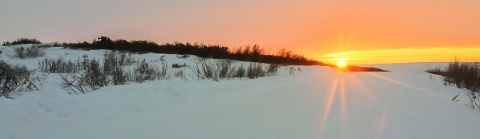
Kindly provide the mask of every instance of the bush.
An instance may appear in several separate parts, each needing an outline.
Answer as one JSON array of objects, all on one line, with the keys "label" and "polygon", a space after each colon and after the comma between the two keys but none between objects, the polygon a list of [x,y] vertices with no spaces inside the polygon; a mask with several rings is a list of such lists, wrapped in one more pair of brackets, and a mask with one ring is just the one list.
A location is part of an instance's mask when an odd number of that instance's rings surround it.
[{"label": "bush", "polygon": [[480,90],[480,64],[478,63],[466,63],[452,62],[454,63],[449,63],[448,67],[444,73],[444,80],[445,84],[455,85],[459,88],[464,88],[472,91],[473,92],[479,92]]},{"label": "bush", "polygon": [[217,60],[216,66],[217,64],[217,68],[219,79],[224,79],[228,77],[229,73],[231,73],[232,70],[231,65],[231,60],[219,60],[218,62]]},{"label": "bush", "polygon": [[112,75],[114,71],[117,67],[131,65],[136,62],[135,61],[131,56],[126,54],[127,53],[122,53],[119,55],[114,52],[106,52],[104,55],[104,60],[103,64],[104,68],[103,68],[105,73],[108,75]]},{"label": "bush", "polygon": [[93,90],[95,90],[108,85],[107,78],[106,74],[103,72],[102,71],[98,62],[96,61],[98,60],[91,60],[89,64],[87,69],[82,78],[90,87]]},{"label": "bush", "polygon": [[130,53],[127,56],[127,53],[123,52],[118,55],[120,56],[116,55],[117,59],[117,62],[119,66],[127,66],[132,65],[137,62],[136,61],[133,57],[132,57]]},{"label": "bush", "polygon": [[197,77],[209,79],[211,79],[215,81],[219,81],[217,71],[216,73],[215,65],[207,61],[206,59],[201,58],[197,60],[196,65],[197,65],[196,67]]},{"label": "bush", "polygon": [[138,67],[134,69],[135,77],[135,81],[139,83],[141,83],[148,80],[152,80],[165,78],[167,71],[167,67],[165,63],[162,63],[161,69],[159,71],[159,69],[149,65],[144,59],[141,63],[136,66]]},{"label": "bush", "polygon": [[[167,70],[167,64],[163,60],[160,69],[158,67],[149,65],[144,59],[133,71],[133,73],[128,71],[124,71],[120,65],[130,63],[127,61],[134,61],[126,57],[122,58],[122,55],[118,56],[113,53],[105,53],[104,69],[100,68],[102,67],[97,60],[89,60],[87,55],[83,55],[83,61],[77,66],[80,71],[83,68],[86,72],[80,73],[60,74],[62,81],[62,88],[71,93],[77,94],[81,93],[85,94],[87,92],[95,90],[105,86],[107,86],[111,83],[114,85],[120,85],[125,84],[130,81],[132,81],[140,83],[149,80],[162,79],[166,78]],[[46,68],[46,64],[42,64],[41,69],[52,69],[50,68]],[[42,63],[49,63],[47,62],[39,62]],[[111,70],[107,70],[108,67]],[[124,60],[122,63],[122,59]]]},{"label": "bush", "polygon": [[[30,71],[23,65],[24,66],[16,65],[12,66],[6,63],[2,60],[0,60],[0,97],[3,96],[7,98],[11,98],[9,95],[11,91],[18,90],[18,91],[38,89],[30,80],[31,71]],[[28,85],[25,88],[24,85]]]},{"label": "bush", "polygon": [[270,76],[275,76],[277,73],[277,71],[280,66],[279,64],[270,64],[267,70],[267,75]]},{"label": "bush", "polygon": [[80,92],[84,94],[86,92],[95,90],[108,85],[109,84],[107,76],[100,67],[100,64],[96,61],[98,60],[88,60],[86,55],[84,55],[85,60],[84,61],[83,67],[85,68],[85,72],[84,72],[80,74],[65,74],[67,75],[60,74],[63,83],[62,84],[62,88],[72,93],[78,94]]},{"label": "bush", "polygon": [[258,63],[250,63],[250,64],[247,71],[247,77],[251,79],[260,78],[258,77],[263,77],[265,76],[265,72],[262,69],[262,64]]},{"label": "bush", "polygon": [[[457,61],[451,63],[449,63],[448,67],[444,70],[439,69],[439,68],[427,70],[427,72],[435,74],[443,75],[444,85],[454,85],[458,88],[464,89],[468,90],[466,95],[470,98],[470,102],[468,104],[473,110],[476,106],[480,111],[480,105],[479,107],[480,101],[479,99],[480,95],[480,63],[461,63]],[[452,99],[453,100],[456,98]]]},{"label": "bush", "polygon": [[233,74],[233,77],[241,77],[239,78],[244,77],[246,76],[246,70],[243,66],[242,64],[241,66],[236,69]]},{"label": "bush", "polygon": [[117,61],[117,57],[116,57],[115,53],[111,52],[109,53],[105,53],[104,56],[104,60],[103,65],[104,73],[108,75],[113,75],[115,70],[116,70],[117,67],[119,67],[119,65]]},{"label": "bush", "polygon": [[123,70],[122,66],[126,66],[135,63],[135,61],[131,56],[126,54],[127,53],[122,53],[119,55],[114,52],[106,52],[104,55],[103,69],[105,74],[112,77],[113,84],[116,85],[126,84],[129,79],[128,74]]},{"label": "bush", "polygon": [[73,62],[71,60],[67,61],[66,61],[62,58],[57,58],[57,60],[53,59],[46,59],[38,62],[38,68],[41,72],[56,73],[77,73],[81,71],[82,71],[82,65],[79,58],[77,61]]},{"label": "bush", "polygon": [[23,47],[17,48],[14,49],[15,55],[13,56],[21,59],[30,58],[41,57],[45,55],[46,53],[45,49],[37,47],[38,46],[33,46],[29,48],[24,49],[26,48]]},{"label": "bush", "polygon": [[25,49],[24,47],[19,47],[21,48],[15,48],[14,50],[14,54],[15,52],[14,57],[16,57],[21,59],[25,59],[26,58],[25,54],[26,56]]},{"label": "bush", "polygon": [[277,71],[280,66],[279,64],[270,64],[267,69],[263,69],[263,64],[259,63],[250,63],[246,69],[242,64],[238,67],[233,67],[230,60],[219,60],[214,63],[207,62],[205,59],[201,58],[197,60],[196,65],[194,72],[198,79],[210,79],[215,81],[219,81],[220,79],[240,77],[247,77],[251,79],[268,76],[273,76],[277,74]]},{"label": "bush", "polygon": [[85,92],[91,91],[87,88],[88,86],[84,81],[82,77],[77,74],[59,74],[62,80],[62,85],[61,83],[62,89],[63,89],[67,91],[71,94],[72,93],[78,94],[81,93],[85,94]]},{"label": "bush", "polygon": [[115,85],[119,85],[126,84],[127,82],[127,73],[126,75],[121,67],[116,67],[113,73],[113,84]]}]

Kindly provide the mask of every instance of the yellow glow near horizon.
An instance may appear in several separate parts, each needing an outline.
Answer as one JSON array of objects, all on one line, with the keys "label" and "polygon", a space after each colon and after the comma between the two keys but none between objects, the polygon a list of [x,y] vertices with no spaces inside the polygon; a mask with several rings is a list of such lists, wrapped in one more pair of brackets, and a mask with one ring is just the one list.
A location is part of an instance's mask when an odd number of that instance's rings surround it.
[{"label": "yellow glow near horizon", "polygon": [[466,62],[480,62],[480,47],[472,48],[465,48],[445,47],[443,48],[428,48],[406,49],[395,49],[379,50],[357,51],[341,52],[332,54],[328,54],[323,56],[317,57],[317,60],[321,61],[325,63],[337,63],[341,61],[347,62],[351,64],[377,64],[400,63],[406,63],[429,62],[450,62],[456,60]]}]

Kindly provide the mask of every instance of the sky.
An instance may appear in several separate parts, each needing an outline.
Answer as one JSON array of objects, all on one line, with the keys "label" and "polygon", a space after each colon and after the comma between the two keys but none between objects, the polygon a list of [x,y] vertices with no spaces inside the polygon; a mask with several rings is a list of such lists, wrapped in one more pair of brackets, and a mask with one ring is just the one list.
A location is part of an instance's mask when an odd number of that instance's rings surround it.
[{"label": "sky", "polygon": [[21,37],[36,38],[43,42],[72,42],[91,41],[99,36],[107,36],[113,39],[140,40],[147,40],[156,42],[160,44],[174,41],[185,42],[223,45],[231,48],[256,44],[265,48],[267,52],[274,53],[280,49],[285,48],[306,57],[330,63],[334,63],[340,59],[352,64],[391,63],[430,62],[451,61],[455,59],[462,61],[480,61],[480,55],[473,52],[480,50],[480,0],[433,0],[411,1],[389,0],[304,0],[300,1],[284,0],[140,0],[133,1],[129,0],[46,0],[38,1],[16,0],[6,0],[0,6],[0,41],[11,41]]}]

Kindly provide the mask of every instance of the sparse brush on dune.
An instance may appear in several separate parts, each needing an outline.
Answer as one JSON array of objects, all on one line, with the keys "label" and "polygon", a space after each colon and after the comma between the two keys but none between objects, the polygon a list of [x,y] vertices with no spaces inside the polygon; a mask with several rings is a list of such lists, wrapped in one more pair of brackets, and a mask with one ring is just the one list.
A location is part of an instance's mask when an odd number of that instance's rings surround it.
[{"label": "sparse brush on dune", "polygon": [[448,64],[447,68],[443,70],[439,68],[430,69],[430,70],[425,71],[434,74],[443,75],[444,85],[452,85],[462,89],[466,89],[466,95],[470,98],[470,102],[467,105],[474,109],[476,106],[480,111],[480,63],[464,62],[460,62],[456,61]]}]

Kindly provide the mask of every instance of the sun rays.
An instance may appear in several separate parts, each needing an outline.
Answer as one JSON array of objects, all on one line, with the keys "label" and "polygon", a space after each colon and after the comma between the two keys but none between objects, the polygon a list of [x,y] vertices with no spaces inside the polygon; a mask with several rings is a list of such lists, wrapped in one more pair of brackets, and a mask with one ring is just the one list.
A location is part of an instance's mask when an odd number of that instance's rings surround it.
[{"label": "sun rays", "polygon": [[375,137],[376,139],[380,138],[384,128],[386,119],[387,117],[387,110],[385,107],[382,113],[381,119],[380,119],[378,127],[376,133]]},{"label": "sun rays", "polygon": [[340,106],[341,116],[342,124],[346,124],[346,104],[345,87],[345,78],[342,76],[341,75],[340,82]]},{"label": "sun rays", "polygon": [[403,86],[414,90],[428,94],[434,96],[449,100],[452,98],[445,96],[435,93],[431,91],[425,90],[412,85],[407,84],[393,79],[389,78],[373,73],[368,73],[371,75],[384,80],[395,83],[395,84]]},{"label": "sun rays", "polygon": [[379,116],[378,119],[373,120],[371,124],[377,127],[372,130],[372,135],[376,138],[380,138],[382,133],[386,122],[387,116],[387,110],[380,102],[362,83],[355,75],[356,74],[341,72],[337,72],[329,91],[328,96],[325,101],[326,101],[323,116],[320,124],[320,134],[322,137],[329,121],[329,118],[332,114],[332,107],[334,104],[335,98],[338,92],[340,107],[340,121],[339,126],[342,130],[341,129],[342,136],[348,132],[350,127],[348,121],[349,116],[347,112],[347,96],[346,83],[348,82],[353,83],[361,88],[359,91],[351,92],[347,93],[365,93],[370,99],[364,100],[367,102],[374,102],[374,105],[379,105],[382,109],[381,113],[373,113],[371,114]]},{"label": "sun rays", "polygon": [[[315,120],[315,131],[317,131],[318,138],[373,138],[371,139],[385,138],[392,134],[392,130],[399,127],[398,119],[404,116],[412,116],[408,112],[412,111],[409,106],[418,101],[424,101],[424,99],[412,99],[412,97],[405,95],[410,95],[439,100],[450,100],[450,98],[436,92],[430,91],[428,86],[422,86],[418,84],[416,76],[395,72],[374,73],[372,72],[344,72],[335,70],[331,70],[328,74],[327,80],[322,80],[322,83],[326,83],[323,87],[323,93],[316,95],[320,95],[321,99],[318,105],[318,114]],[[405,114],[404,109],[407,109]]]},{"label": "sun rays", "polygon": [[320,135],[322,135],[327,122],[331,107],[332,104],[334,99],[337,87],[339,80],[339,75],[337,72],[337,76],[336,74],[334,81],[330,90],[330,91],[327,103],[322,120],[321,119]]}]

